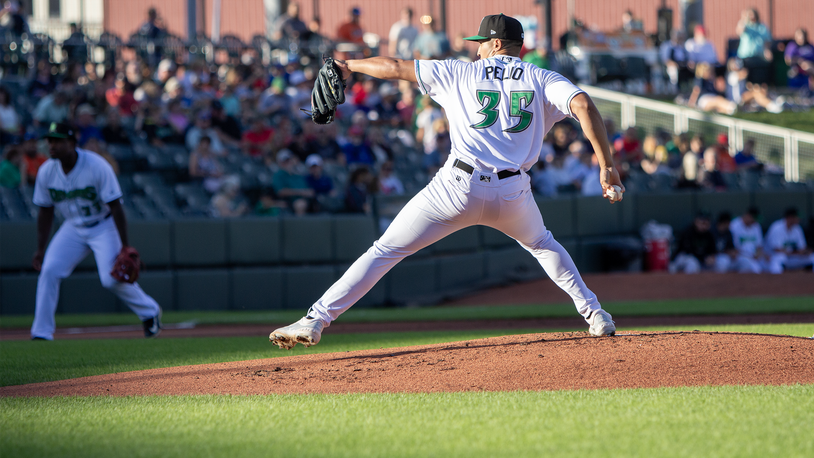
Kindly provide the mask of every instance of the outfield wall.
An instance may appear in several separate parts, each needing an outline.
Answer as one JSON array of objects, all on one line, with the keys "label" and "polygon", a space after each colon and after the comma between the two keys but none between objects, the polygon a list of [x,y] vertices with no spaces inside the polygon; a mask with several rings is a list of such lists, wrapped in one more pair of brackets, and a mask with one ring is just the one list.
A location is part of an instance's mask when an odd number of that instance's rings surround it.
[{"label": "outfield wall", "polygon": [[[138,282],[168,310],[239,310],[304,309],[317,299],[379,235],[378,218],[398,210],[407,198],[378,199],[379,216],[350,215],[225,219],[184,219],[129,222],[130,242],[140,250],[147,268]],[[634,259],[627,265],[612,262],[609,250],[634,248],[640,243],[638,231],[649,219],[671,225],[677,232],[690,223],[700,209],[716,215],[725,210],[736,216],[754,204],[762,210],[761,222],[765,230],[791,204],[800,210],[803,223],[814,213],[814,190],[783,191],[737,192],[628,193],[621,203],[611,205],[599,197],[574,196],[537,200],[547,226],[572,256],[581,272],[641,269]],[[453,234],[400,263],[359,303],[360,307],[385,304],[426,303],[492,285],[543,277],[544,272],[532,257],[507,236],[487,227],[471,227]],[[14,223],[0,223],[0,314],[33,314],[37,275],[29,265],[36,246],[36,222]],[[92,256],[88,256],[62,285],[59,309],[62,313],[123,311],[128,309],[100,285]]]}]

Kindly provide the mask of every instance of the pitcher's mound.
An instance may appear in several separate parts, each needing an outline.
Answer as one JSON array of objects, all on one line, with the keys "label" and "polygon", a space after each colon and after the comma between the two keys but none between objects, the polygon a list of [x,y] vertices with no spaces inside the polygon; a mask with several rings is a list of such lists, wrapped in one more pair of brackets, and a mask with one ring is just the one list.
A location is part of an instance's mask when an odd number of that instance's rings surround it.
[{"label": "pitcher's mound", "polygon": [[[797,337],[735,333],[689,332],[646,332],[626,331],[612,337],[594,338],[583,332],[516,335],[452,343],[402,348],[305,355],[258,360],[138,371],[27,385],[0,388],[0,396],[112,395],[247,394],[407,392],[543,390],[758,384],[775,385],[814,382],[814,340]],[[269,352],[282,352],[275,347]]]}]

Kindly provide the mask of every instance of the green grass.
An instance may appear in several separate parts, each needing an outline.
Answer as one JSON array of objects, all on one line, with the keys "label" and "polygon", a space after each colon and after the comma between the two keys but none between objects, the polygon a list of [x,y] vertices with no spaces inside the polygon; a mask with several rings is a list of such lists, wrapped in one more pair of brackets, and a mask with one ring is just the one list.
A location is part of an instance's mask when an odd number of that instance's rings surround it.
[{"label": "green grass", "polygon": [[[814,295],[783,298],[763,297],[680,300],[608,302],[602,305],[615,316],[722,315],[778,313],[801,313],[814,312]],[[573,304],[532,305],[468,306],[455,307],[447,306],[412,308],[393,308],[351,309],[341,317],[342,322],[441,321],[456,320],[481,320],[564,317],[573,317],[575,313]],[[301,318],[305,309],[292,311],[245,312],[239,311],[211,312],[202,311],[192,312],[178,312],[168,311],[164,313],[163,323],[194,322],[200,324],[279,323],[289,323]],[[57,327],[76,327],[139,324],[132,313],[114,314],[57,314],[56,319]],[[0,328],[29,328],[34,316],[24,315],[0,316]]]},{"label": "green grass", "polygon": [[776,114],[766,112],[744,113],[737,113],[734,117],[755,122],[763,123],[791,129],[814,133],[814,110],[806,110],[808,111],[798,112],[786,111]]},{"label": "green grass", "polygon": [[[15,385],[145,369],[259,359],[305,354],[341,352],[366,349],[389,348],[468,340],[504,335],[541,332],[534,329],[514,330],[409,332],[401,333],[333,334],[328,330],[319,345],[307,349],[299,345],[290,351],[282,351],[268,342],[266,335],[224,338],[188,338],[166,339],[57,340],[52,342],[12,341],[0,341],[0,386]],[[767,325],[685,326],[636,329],[700,330],[778,334],[810,337],[814,332],[814,324],[773,324]],[[620,332],[624,331],[623,321],[619,320]]]},{"label": "green grass", "polygon": [[814,385],[777,387],[749,386],[538,392],[249,396],[196,396],[112,398],[0,398],[0,448],[4,457],[190,457],[247,457],[270,456],[320,457],[539,457],[543,456],[720,457],[814,457],[814,439],[810,433],[814,420]]}]

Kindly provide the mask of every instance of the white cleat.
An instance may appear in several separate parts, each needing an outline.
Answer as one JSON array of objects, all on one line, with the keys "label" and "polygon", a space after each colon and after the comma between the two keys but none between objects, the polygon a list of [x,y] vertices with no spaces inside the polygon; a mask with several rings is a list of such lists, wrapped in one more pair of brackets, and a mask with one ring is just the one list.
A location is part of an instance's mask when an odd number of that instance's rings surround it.
[{"label": "white cleat", "polygon": [[269,340],[283,349],[291,350],[298,342],[306,347],[310,347],[319,343],[324,324],[321,320],[312,318],[305,316],[298,321],[288,326],[280,328],[272,332],[269,336]]},{"label": "white cleat", "polygon": [[616,329],[615,325],[611,315],[607,312],[600,309],[592,314],[588,321],[590,325],[589,332],[592,336],[602,337],[600,336],[614,336]]}]

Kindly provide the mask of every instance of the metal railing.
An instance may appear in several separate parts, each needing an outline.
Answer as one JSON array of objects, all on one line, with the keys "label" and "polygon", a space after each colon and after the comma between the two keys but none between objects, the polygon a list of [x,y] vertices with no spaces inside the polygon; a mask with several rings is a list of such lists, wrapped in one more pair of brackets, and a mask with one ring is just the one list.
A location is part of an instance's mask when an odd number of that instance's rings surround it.
[{"label": "metal railing", "polygon": [[746,139],[755,139],[755,156],[762,162],[776,165],[784,170],[786,181],[795,182],[814,179],[814,134],[705,112],[694,109],[584,85],[579,86],[589,94],[605,118],[611,118],[622,130],[632,126],[651,132],[657,128],[677,134],[685,132],[693,135],[701,134],[709,144],[719,133],[726,133],[730,141],[731,154],[742,149]]}]

